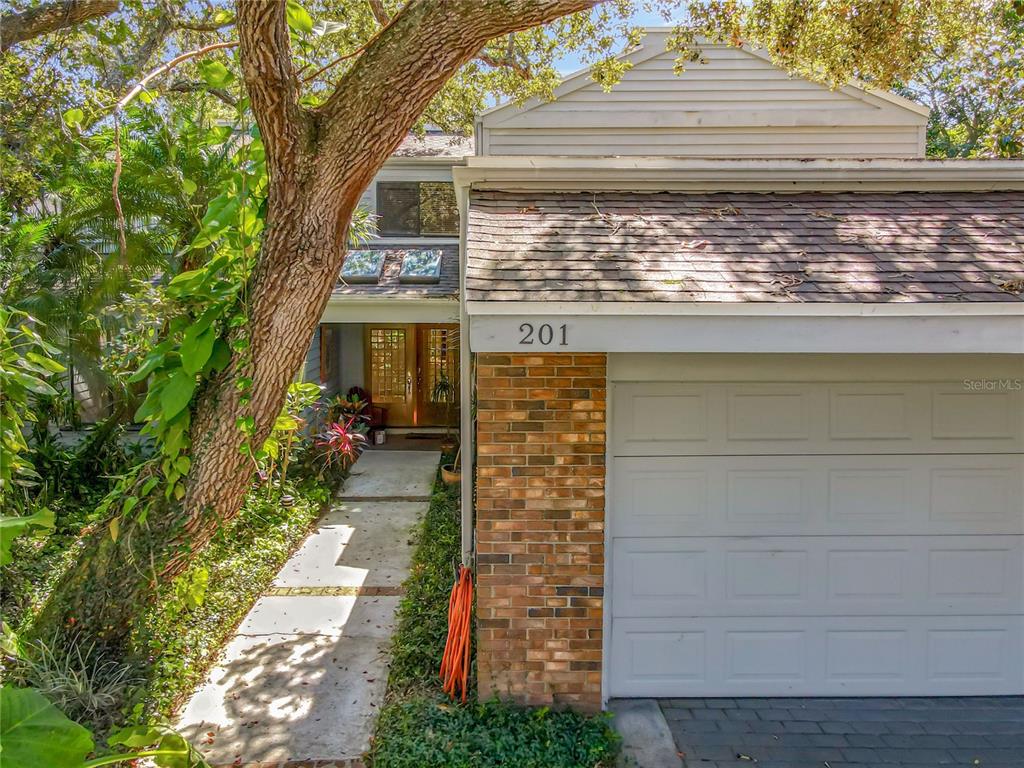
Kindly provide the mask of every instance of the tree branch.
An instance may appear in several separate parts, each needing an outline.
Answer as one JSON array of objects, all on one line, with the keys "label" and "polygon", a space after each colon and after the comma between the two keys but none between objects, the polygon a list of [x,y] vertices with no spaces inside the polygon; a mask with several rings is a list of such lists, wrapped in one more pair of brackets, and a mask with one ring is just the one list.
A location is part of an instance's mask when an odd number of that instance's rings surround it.
[{"label": "tree branch", "polygon": [[90,19],[111,14],[118,9],[121,0],[61,0],[17,13],[0,14],[0,51],[4,51],[12,46],[40,36],[77,26]]},{"label": "tree branch", "polygon": [[369,6],[372,14],[379,24],[384,25],[390,24],[391,16],[386,11],[381,0],[366,0]]},{"label": "tree branch", "polygon": [[476,57],[480,61],[494,68],[507,68],[516,72],[526,79],[532,78],[532,71],[528,63],[524,63],[517,55],[514,33],[509,33],[505,54],[499,57],[482,52]]},{"label": "tree branch", "polygon": [[174,27],[172,18],[166,12],[159,15],[149,33],[139,44],[136,50],[118,67],[106,78],[103,84],[106,89],[116,93],[121,92],[128,82],[138,77],[139,73],[145,70],[156,51],[161,48]]},{"label": "tree branch", "polygon": [[168,87],[166,91],[180,93],[208,93],[219,99],[226,104],[233,107],[237,106],[238,99],[223,88],[213,88],[202,82],[196,82],[180,79],[175,81]]},{"label": "tree branch", "polygon": [[321,119],[322,168],[345,177],[351,176],[360,192],[384,159],[396,148],[434,96],[463,64],[478,56],[489,40],[542,24],[571,13],[590,9],[602,0],[507,0],[485,4],[470,0],[448,0],[444,2],[410,2],[403,6],[343,77],[333,94],[315,111]]},{"label": "tree branch", "polygon": [[169,71],[182,62],[208,53],[217,50],[236,47],[240,44],[235,41],[226,41],[212,44],[183,53],[150,72],[137,83],[116,105],[116,109],[121,110],[130,103],[152,80]]},{"label": "tree branch", "polygon": [[48,33],[75,26],[89,20],[105,16],[117,11],[119,7],[119,0],[62,0],[58,2],[53,2],[19,13],[0,15],[0,52],[5,51],[14,45]]}]

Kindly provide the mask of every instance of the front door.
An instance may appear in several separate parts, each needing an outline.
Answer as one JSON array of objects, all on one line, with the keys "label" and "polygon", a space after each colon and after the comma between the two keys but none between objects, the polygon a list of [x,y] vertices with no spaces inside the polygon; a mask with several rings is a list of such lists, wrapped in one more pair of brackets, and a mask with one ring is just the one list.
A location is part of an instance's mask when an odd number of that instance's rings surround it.
[{"label": "front door", "polygon": [[416,325],[388,324],[367,326],[365,332],[365,347],[367,351],[368,382],[372,403],[385,409],[387,426],[413,426],[416,422]]},{"label": "front door", "polygon": [[417,379],[417,426],[454,426],[458,423],[459,383],[459,340],[457,324],[417,325],[418,342]]}]

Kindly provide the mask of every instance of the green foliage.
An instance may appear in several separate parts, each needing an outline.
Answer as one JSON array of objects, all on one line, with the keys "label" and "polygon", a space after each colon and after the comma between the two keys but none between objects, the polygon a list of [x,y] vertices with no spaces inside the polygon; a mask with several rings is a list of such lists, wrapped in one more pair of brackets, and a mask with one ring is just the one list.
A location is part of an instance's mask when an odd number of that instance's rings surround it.
[{"label": "green foliage", "polygon": [[0,752],[5,768],[38,768],[43,765],[53,768],[79,768],[94,748],[94,742],[88,730],[70,720],[38,691],[28,688],[22,689],[6,686],[0,689]]},{"label": "green foliage", "polygon": [[[454,577],[452,566],[460,556],[459,491],[437,480],[430,506],[418,529],[411,571],[404,585],[406,593],[399,607],[397,627],[392,642],[387,701],[378,720],[370,752],[372,768],[465,768],[504,765],[520,768],[596,768],[614,765],[619,740],[604,716],[586,716],[575,713],[520,707],[498,701],[482,703],[472,700],[466,705],[453,704],[441,693],[438,670],[446,639],[448,600]],[[452,456],[445,456],[441,463],[451,463]]]},{"label": "green foliage", "polygon": [[901,91],[932,109],[927,137],[927,154],[940,157],[1020,157],[1024,151],[1024,6],[1011,0],[1001,0],[993,4],[990,14],[979,13],[988,22],[973,38],[934,45],[919,73]]},{"label": "green foliage", "polygon": [[29,404],[32,397],[38,395],[57,395],[49,380],[65,368],[53,359],[56,350],[46,343],[28,315],[0,304],[0,504],[11,493],[14,484],[28,482],[38,477],[27,457],[28,446],[24,434],[25,422],[34,420],[35,414]]},{"label": "green foliage", "polygon": [[377,735],[372,752],[373,768],[470,768],[505,765],[520,768],[596,768],[613,766],[618,752],[618,738],[612,730],[606,716],[586,716],[570,711],[557,712],[544,708],[533,709],[513,706],[497,701],[459,705],[418,697],[405,702],[391,704],[384,709],[377,724]]},{"label": "green foliage", "polygon": [[10,516],[0,516],[0,566],[7,565],[13,561],[10,552],[14,539],[19,536],[25,534],[34,529],[52,530],[54,526],[54,513],[46,507],[42,507],[30,515]]},{"label": "green foliage", "polygon": [[5,768],[96,768],[147,758],[158,768],[208,768],[207,764],[185,739],[168,727],[158,725],[124,729],[108,736],[107,744],[112,747],[127,747],[128,751],[123,750],[87,759],[95,749],[94,736],[89,730],[68,718],[44,696],[34,689],[5,686],[0,691],[0,755]]},{"label": "green foliage", "polygon": [[63,712],[77,721],[88,723],[93,727],[108,728],[120,718],[117,708],[129,689],[139,684],[140,680],[130,664],[120,663],[101,658],[94,644],[86,645],[78,637],[70,645],[41,641],[29,642],[22,645],[21,659],[16,669],[22,679],[29,685],[43,694]]},{"label": "green foliage", "polygon": [[[185,486],[180,481],[188,472],[189,429],[191,418],[190,404],[199,389],[228,365],[234,351],[244,364],[248,341],[245,335],[247,316],[244,295],[263,225],[262,201],[267,182],[262,144],[256,134],[236,150],[231,159],[231,170],[219,194],[211,200],[190,248],[209,252],[211,257],[202,266],[176,275],[167,286],[167,296],[173,301],[165,339],[155,346],[129,381],[148,381],[147,395],[134,418],[145,422],[144,433],[154,438],[159,450],[159,469],[164,482],[166,498],[182,498]],[[146,514],[152,502],[139,505],[139,514]],[[231,131],[220,136],[225,141],[231,138]],[[242,395],[243,402],[250,397],[247,389]]]},{"label": "green foliage", "polygon": [[416,546],[398,615],[398,621],[392,647],[389,688],[394,691],[424,690],[438,692],[438,670],[447,632],[447,605],[454,578],[453,565],[460,556],[459,488],[437,482],[428,510],[420,524],[416,536]]}]

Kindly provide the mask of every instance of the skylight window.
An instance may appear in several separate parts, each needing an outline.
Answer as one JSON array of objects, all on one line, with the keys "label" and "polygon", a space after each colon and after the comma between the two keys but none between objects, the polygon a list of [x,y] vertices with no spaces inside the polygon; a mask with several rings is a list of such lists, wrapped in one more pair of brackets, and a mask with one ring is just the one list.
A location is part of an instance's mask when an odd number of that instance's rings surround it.
[{"label": "skylight window", "polygon": [[442,251],[438,249],[428,250],[406,250],[399,277],[401,283],[435,284],[439,282],[441,266]]},{"label": "skylight window", "polygon": [[350,284],[377,284],[381,275],[386,254],[384,250],[354,250],[347,253],[341,272],[341,277],[344,282]]}]

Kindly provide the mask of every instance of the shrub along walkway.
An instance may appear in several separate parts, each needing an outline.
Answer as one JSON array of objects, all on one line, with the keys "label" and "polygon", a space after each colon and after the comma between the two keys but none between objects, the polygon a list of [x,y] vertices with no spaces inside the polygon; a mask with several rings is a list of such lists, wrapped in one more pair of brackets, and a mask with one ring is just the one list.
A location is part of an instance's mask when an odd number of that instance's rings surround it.
[{"label": "shrub along walkway", "polygon": [[229,766],[317,765],[322,766],[358,766],[360,755],[366,750],[388,678],[388,650],[403,581],[408,574],[412,547],[413,527],[426,510],[438,461],[437,453],[405,451],[367,451],[356,464],[341,497],[322,518],[316,530],[281,570],[271,588],[257,601],[226,648],[208,681],[196,692],[180,716],[179,727],[202,750],[211,764]]}]

